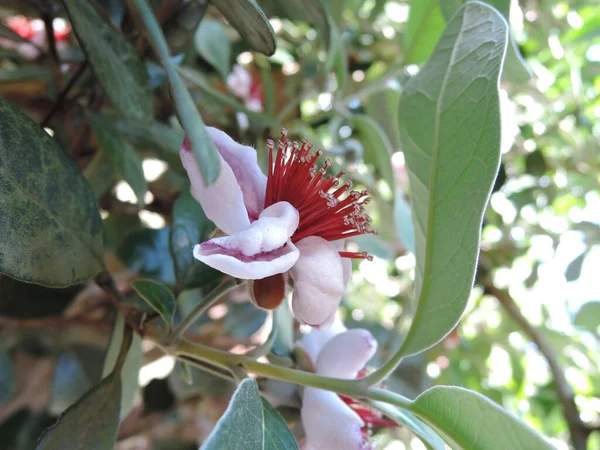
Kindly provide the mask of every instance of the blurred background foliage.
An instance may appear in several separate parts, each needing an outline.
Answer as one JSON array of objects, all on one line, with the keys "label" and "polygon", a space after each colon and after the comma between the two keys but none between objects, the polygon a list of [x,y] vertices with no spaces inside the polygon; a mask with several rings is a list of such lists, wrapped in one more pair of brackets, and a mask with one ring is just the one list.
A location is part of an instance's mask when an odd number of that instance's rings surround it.
[{"label": "blurred background foliage", "polygon": [[[459,385],[482,393],[524,419],[561,449],[567,449],[572,425],[600,429],[600,290],[598,286],[600,226],[600,9],[594,0],[489,1],[509,19],[513,42],[502,78],[502,165],[484,221],[477,279],[464,320],[440,343],[421,355],[407,358],[387,382],[387,387],[411,398],[435,384]],[[401,88],[431,53],[446,21],[462,0],[360,0],[287,1],[259,0],[276,36],[277,48],[272,57],[250,52],[248,44],[208,0],[152,0],[175,62],[206,124],[223,129],[235,139],[256,147],[263,164],[267,163],[264,139],[285,126],[295,136],[305,136],[372,193],[372,214],[378,234],[360,237],[356,243],[376,258],[354,263],[354,272],[341,312],[347,325],[369,328],[381,344],[375,363],[385,361],[402,339],[410,322],[414,266],[410,195],[397,128]],[[62,3],[49,0],[0,1],[0,95],[43,125],[79,165],[94,190],[102,210],[110,269],[131,301],[140,302],[130,283],[141,275],[173,286],[181,315],[191,310],[219,275],[191,261],[191,245],[206,238],[213,230],[187,192],[187,179],[177,156],[183,133],[176,121],[165,74],[137,29],[124,0],[98,0],[94,7],[100,16],[111,20],[144,59],[153,89],[154,121],[140,124],[123,119],[105,95],[80,48]],[[3,449],[30,450],[44,428],[91,386],[99,381],[114,319],[112,305],[93,284],[56,290],[24,283],[0,274],[0,445]],[[133,407],[120,427],[118,449],[193,449],[206,437],[225,408],[233,385],[205,372],[183,368],[144,341]],[[265,340],[271,325],[266,313],[253,307],[243,290],[215,305],[193,331],[195,340],[239,352]],[[262,388],[293,425],[298,417],[297,390],[270,380]],[[407,429],[373,430],[381,448],[393,450],[424,448]],[[290,355],[292,335],[277,341],[273,350],[284,358]],[[591,433],[587,447],[600,449],[600,432]],[[122,149],[129,163],[117,160],[113,146]]]}]

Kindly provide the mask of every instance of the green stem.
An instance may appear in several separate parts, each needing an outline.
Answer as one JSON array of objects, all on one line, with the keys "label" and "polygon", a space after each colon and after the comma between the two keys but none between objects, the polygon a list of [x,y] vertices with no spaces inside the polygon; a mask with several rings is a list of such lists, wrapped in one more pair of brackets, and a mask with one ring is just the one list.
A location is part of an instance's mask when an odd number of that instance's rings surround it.
[{"label": "green stem", "polygon": [[224,295],[235,288],[244,285],[233,278],[228,278],[216,287],[202,299],[201,303],[197,305],[191,313],[176,327],[173,330],[167,338],[165,342],[167,346],[179,339],[192,324],[201,316],[219,299]]}]

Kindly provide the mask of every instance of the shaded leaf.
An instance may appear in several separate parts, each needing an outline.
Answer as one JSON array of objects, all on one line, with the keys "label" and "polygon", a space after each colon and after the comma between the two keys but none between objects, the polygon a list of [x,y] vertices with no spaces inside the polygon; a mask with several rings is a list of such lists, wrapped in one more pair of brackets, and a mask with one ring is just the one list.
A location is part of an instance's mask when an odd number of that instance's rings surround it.
[{"label": "shaded leaf", "polygon": [[13,393],[15,386],[15,379],[13,373],[12,361],[10,355],[4,347],[0,344],[0,405],[1,405],[10,399]]},{"label": "shaded leaf", "polygon": [[404,63],[406,64],[423,62],[429,58],[433,51],[444,29],[445,21],[440,8],[439,0],[422,0],[418,1],[411,1],[410,6],[410,10],[404,38]]},{"label": "shaded leaf", "polygon": [[376,122],[380,125],[385,132],[391,145],[393,153],[399,151],[400,139],[398,128],[398,111],[400,99],[400,90],[393,87],[388,87],[369,96],[366,108],[367,114]]},{"label": "shaded leaf", "polygon": [[199,287],[221,277],[219,272],[194,258],[193,253],[194,246],[207,240],[214,229],[214,225],[206,216],[201,206],[192,196],[187,188],[177,200],[173,209],[173,223],[170,238],[170,248],[174,263],[176,277],[178,282],[187,288]]},{"label": "shaded leaf", "polygon": [[208,7],[208,0],[196,0],[182,4],[179,8],[168,20],[163,26],[163,31],[167,42],[172,53],[176,55],[186,50],[187,46],[193,39],[201,20],[204,16]]},{"label": "shaded leaf", "polygon": [[275,35],[272,27],[268,19],[258,5],[255,0],[213,0],[214,4],[227,20],[235,28],[246,43],[254,50],[269,56],[274,55],[276,48]]},{"label": "shaded leaf", "polygon": [[600,301],[591,301],[582,305],[574,318],[573,323],[576,326],[584,329],[594,334],[600,334]]},{"label": "shaded leaf", "polygon": [[225,80],[230,71],[231,45],[229,38],[225,30],[219,21],[207,18],[202,21],[194,36],[194,42],[196,49],[200,55],[214,67],[221,75]]},{"label": "shaded leaf", "polygon": [[530,427],[511,414],[480,394],[459,387],[437,386],[423,393],[413,401],[410,410],[420,418],[441,433],[452,447],[468,450],[492,449],[502,450],[509,449],[513,450],[550,449],[554,448]]},{"label": "shaded leaf", "polygon": [[[120,406],[120,419],[126,418],[133,406],[135,396],[138,389],[138,375],[143,362],[142,341],[138,334],[134,334],[132,340],[128,353],[120,373],[122,392]],[[104,360],[102,375],[106,376],[114,370],[123,339],[125,326],[125,321],[122,314],[118,314],[115,321],[108,348]]]},{"label": "shaded leaf", "polygon": [[358,132],[364,148],[364,159],[366,163],[373,164],[391,189],[394,187],[394,176],[391,161],[393,150],[392,146],[383,128],[368,115],[353,115],[350,120],[353,126]]},{"label": "shaded leaf", "polygon": [[175,298],[171,290],[162,284],[153,280],[145,279],[133,281],[132,286],[141,297],[155,310],[161,315],[167,324],[172,324],[175,307]]},{"label": "shaded leaf", "polygon": [[135,48],[128,42],[118,30],[98,15],[91,2],[84,2],[76,0],[65,0],[64,2],[79,42],[90,62],[98,80],[111,100],[119,109],[124,116],[133,121],[150,121],[153,115],[152,104],[152,91],[148,74],[146,67],[139,58]]},{"label": "shaded leaf", "polygon": [[229,303],[229,310],[224,319],[223,325],[228,334],[233,337],[243,339],[249,337],[260,329],[266,320],[268,313],[264,310],[256,307],[250,302],[242,303]]},{"label": "shaded leaf", "polygon": [[123,137],[109,119],[88,110],[86,114],[95,136],[103,150],[110,156],[111,160],[119,175],[129,184],[136,196],[140,207],[144,207],[144,197],[147,190],[147,185],[142,166],[142,160],[135,151]]},{"label": "shaded leaf", "polygon": [[411,327],[399,351],[403,355],[419,352],[435,344],[455,326],[466,306],[474,278],[482,218],[499,165],[500,155],[500,130],[498,81],[507,41],[506,22],[494,9],[480,2],[468,2],[453,16],[431,58],[422,71],[405,86],[400,105],[400,129],[410,182],[416,245],[416,293],[418,304]]},{"label": "shaded leaf", "polygon": [[97,151],[93,158],[82,173],[90,185],[96,199],[99,199],[112,187],[115,170],[114,166],[109,156],[103,151]]},{"label": "shaded leaf", "polygon": [[119,413],[121,401],[121,382],[118,375],[111,374],[99,384],[95,386],[82,398],[68,409],[64,413],[52,427],[47,429],[36,446],[36,450],[63,450],[67,448],[73,450],[112,450],[116,440],[119,422]]},{"label": "shaded leaf", "polygon": [[232,398],[226,411],[207,440],[201,448],[203,450],[218,450],[243,448],[247,450],[279,450],[298,449],[296,440],[281,415],[265,400],[261,398],[256,380],[252,379],[243,379]]},{"label": "shaded leaf", "polygon": [[149,277],[168,284],[175,284],[175,279],[173,261],[169,252],[169,238],[170,232],[169,228],[163,228],[161,229],[145,229],[133,232],[128,236],[123,244],[118,250],[118,256],[130,269],[137,272],[142,276]]},{"label": "shaded leaf", "polygon": [[580,278],[584,260],[588,253],[584,251],[570,262],[567,267],[565,275],[567,281],[574,281]]},{"label": "shaded leaf", "polygon": [[0,271],[20,280],[55,287],[67,286],[90,279],[102,269],[103,262],[102,223],[93,192],[75,164],[57,145],[52,138],[27,116],[11,107],[6,101],[0,99],[0,209]]},{"label": "shaded leaf", "polygon": [[132,0],[132,4],[135,6],[146,29],[150,42],[164,67],[171,86],[171,90],[177,112],[178,118],[189,139],[205,183],[209,185],[215,182],[220,172],[220,161],[215,147],[206,130],[205,126],[189,92],[183,83],[171,58],[167,44],[161,28],[158,22],[146,0]]}]

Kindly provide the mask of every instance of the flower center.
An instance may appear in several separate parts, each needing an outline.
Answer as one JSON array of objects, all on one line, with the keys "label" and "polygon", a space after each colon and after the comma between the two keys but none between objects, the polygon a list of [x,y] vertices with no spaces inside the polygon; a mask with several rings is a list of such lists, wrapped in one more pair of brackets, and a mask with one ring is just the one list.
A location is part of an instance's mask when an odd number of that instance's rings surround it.
[{"label": "flower center", "polygon": [[[301,143],[291,142],[287,139],[287,130],[281,129],[281,139],[277,142],[277,153],[273,156],[275,144],[272,140],[266,140],[269,151],[269,169],[265,199],[265,208],[280,201],[287,201],[299,211],[299,225],[291,239],[293,243],[309,236],[317,236],[330,241],[334,241],[368,233],[375,233],[371,226],[371,219],[365,211],[363,207],[371,201],[367,191],[348,190],[353,186],[350,180],[340,186],[340,178],[344,175],[343,171],[334,176],[326,174],[332,163],[327,159],[319,169],[315,166],[323,151],[311,152],[312,144],[304,138]],[[368,259],[373,258],[365,252],[340,252],[341,257]]]}]

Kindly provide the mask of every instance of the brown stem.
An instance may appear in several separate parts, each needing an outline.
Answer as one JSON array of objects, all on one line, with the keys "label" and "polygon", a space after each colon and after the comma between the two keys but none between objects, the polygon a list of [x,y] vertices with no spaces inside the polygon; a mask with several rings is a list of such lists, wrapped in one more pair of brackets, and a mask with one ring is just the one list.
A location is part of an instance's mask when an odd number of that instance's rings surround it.
[{"label": "brown stem", "polygon": [[575,450],[586,450],[587,446],[587,439],[591,431],[580,418],[579,411],[575,402],[574,392],[568,383],[564,373],[556,357],[555,352],[538,328],[531,324],[521,312],[517,304],[507,291],[499,289],[495,286],[491,280],[486,280],[484,283],[485,292],[495,297],[512,318],[517,322],[524,332],[536,345],[539,351],[546,361],[554,381],[553,385],[569,429],[570,437],[572,443]]},{"label": "brown stem", "polygon": [[71,78],[63,90],[59,94],[52,108],[48,113],[44,119],[41,124],[42,127],[46,127],[55,113],[62,105],[65,99],[73,87],[87,68],[88,64],[86,59],[79,67],[75,73]]}]

